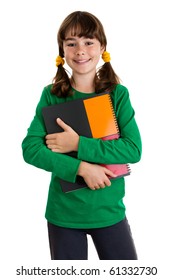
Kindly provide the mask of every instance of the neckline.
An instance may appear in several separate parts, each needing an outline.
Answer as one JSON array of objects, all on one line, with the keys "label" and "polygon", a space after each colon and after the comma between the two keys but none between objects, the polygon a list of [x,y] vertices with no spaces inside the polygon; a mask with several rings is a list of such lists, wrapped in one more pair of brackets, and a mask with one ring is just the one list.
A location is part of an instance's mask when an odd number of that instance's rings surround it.
[{"label": "neckline", "polygon": [[86,96],[95,94],[95,92],[88,92],[90,93],[82,92],[77,90],[72,87],[72,91],[76,94],[76,93],[81,95],[85,95]]}]

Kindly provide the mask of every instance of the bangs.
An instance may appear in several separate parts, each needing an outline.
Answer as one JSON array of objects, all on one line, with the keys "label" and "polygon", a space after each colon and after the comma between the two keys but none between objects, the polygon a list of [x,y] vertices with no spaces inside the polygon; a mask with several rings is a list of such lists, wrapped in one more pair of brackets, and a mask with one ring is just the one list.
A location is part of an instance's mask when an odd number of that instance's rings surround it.
[{"label": "bangs", "polygon": [[71,36],[84,37],[91,38],[95,38],[100,39],[97,37],[99,37],[98,35],[97,28],[94,24],[90,24],[87,22],[77,22],[72,25],[71,24],[67,30],[66,29],[66,33],[65,35],[69,32]]}]

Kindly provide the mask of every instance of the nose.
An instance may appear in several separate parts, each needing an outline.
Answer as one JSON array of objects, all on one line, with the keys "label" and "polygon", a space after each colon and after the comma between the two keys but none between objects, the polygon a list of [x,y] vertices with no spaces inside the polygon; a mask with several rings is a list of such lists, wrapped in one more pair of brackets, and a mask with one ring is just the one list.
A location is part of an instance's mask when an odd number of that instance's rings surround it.
[{"label": "nose", "polygon": [[84,47],[82,46],[78,46],[77,50],[76,51],[76,55],[81,56],[79,55],[84,55],[85,53]]}]

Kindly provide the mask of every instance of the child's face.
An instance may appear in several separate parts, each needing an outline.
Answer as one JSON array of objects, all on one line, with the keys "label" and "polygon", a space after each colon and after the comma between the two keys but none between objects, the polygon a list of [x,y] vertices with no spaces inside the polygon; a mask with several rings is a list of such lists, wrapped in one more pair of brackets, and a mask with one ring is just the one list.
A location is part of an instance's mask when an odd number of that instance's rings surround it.
[{"label": "child's face", "polygon": [[63,43],[64,55],[65,58],[67,63],[72,70],[74,75],[75,74],[85,74],[93,72],[94,76],[96,71],[96,67],[99,61],[100,57],[104,50],[104,48],[96,38],[91,39],[91,38],[82,37],[74,36],[71,35],[71,32],[70,32],[66,34],[66,37]]}]

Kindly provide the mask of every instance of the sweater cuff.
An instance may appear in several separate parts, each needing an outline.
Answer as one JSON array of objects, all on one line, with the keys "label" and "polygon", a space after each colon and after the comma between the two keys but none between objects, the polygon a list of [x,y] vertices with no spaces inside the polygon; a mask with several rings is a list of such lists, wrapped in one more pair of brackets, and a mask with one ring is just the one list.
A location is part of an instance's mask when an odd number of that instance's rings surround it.
[{"label": "sweater cuff", "polygon": [[55,168],[54,172],[60,179],[65,180],[69,182],[74,183],[76,180],[77,175],[79,166],[81,162],[81,160],[73,158],[73,157],[68,156],[66,159],[61,162],[61,172],[60,172]]}]

